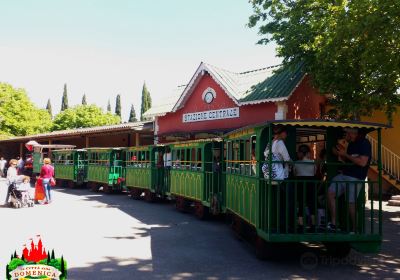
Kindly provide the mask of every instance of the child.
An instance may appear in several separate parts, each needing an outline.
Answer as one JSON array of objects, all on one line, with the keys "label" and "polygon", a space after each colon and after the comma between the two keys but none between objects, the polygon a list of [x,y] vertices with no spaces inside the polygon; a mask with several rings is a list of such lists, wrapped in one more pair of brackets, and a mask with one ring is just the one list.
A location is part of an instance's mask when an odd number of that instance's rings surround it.
[{"label": "child", "polygon": [[303,213],[304,208],[308,208],[310,212],[311,216],[311,231],[315,231],[315,198],[316,186],[315,182],[311,182],[315,179],[316,168],[314,160],[311,159],[311,151],[308,145],[300,145],[297,152],[298,160],[296,162],[294,167],[295,171],[296,179],[305,182],[301,182],[297,185],[298,191],[298,195],[297,199],[299,208],[298,207],[299,213],[298,222],[300,231],[303,231],[304,225],[303,217],[305,213]]},{"label": "child", "polygon": [[30,182],[30,177],[26,176],[21,176],[22,178],[22,182],[18,184],[17,184],[16,188],[18,189],[16,190],[23,191],[30,191],[31,187]]}]

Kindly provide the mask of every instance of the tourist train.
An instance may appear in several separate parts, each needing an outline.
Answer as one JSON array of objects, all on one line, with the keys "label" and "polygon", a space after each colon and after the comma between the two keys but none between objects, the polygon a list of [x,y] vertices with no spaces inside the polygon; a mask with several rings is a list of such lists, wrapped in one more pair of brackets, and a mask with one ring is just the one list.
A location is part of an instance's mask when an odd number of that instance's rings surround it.
[{"label": "tourist train", "polygon": [[[185,211],[192,209],[197,217],[204,219],[211,215],[225,215],[231,218],[233,229],[252,238],[256,244],[256,255],[262,258],[273,256],[280,245],[304,242],[321,243],[325,245],[329,252],[337,256],[346,256],[352,248],[361,252],[378,252],[382,241],[382,194],[381,131],[386,125],[348,121],[312,120],[282,120],[244,127],[230,132],[221,137],[132,147],[75,149],[70,146],[52,150],[51,155],[58,184],[71,187],[86,186],[93,191],[101,190],[105,193],[125,191],[134,199],[142,198],[149,202],[167,198],[174,200],[178,210]],[[346,184],[346,194],[336,201],[335,213],[337,230],[331,232],[326,225],[330,216],[327,197],[329,186],[337,184],[332,179],[346,163],[341,162],[330,152],[343,137],[343,133],[346,128],[357,128],[365,134],[375,134],[379,146],[373,150],[371,166],[376,165],[377,175],[374,180],[341,182]],[[271,140],[275,126],[284,126],[287,132],[286,146],[292,161],[279,163],[294,167],[296,163],[296,153],[299,146],[305,144],[309,146],[314,164],[324,166],[324,171],[319,176],[308,179],[290,176],[282,181],[265,175],[272,172],[274,161],[267,146]],[[355,221],[350,220],[349,193],[355,190],[349,186],[355,183],[362,187],[354,202],[355,208]],[[45,155],[44,149],[34,149],[34,173],[38,173],[41,161]],[[299,223],[299,212],[304,213],[303,225]],[[318,157],[322,150],[327,151],[325,159]],[[314,222],[309,220],[313,213]]]}]

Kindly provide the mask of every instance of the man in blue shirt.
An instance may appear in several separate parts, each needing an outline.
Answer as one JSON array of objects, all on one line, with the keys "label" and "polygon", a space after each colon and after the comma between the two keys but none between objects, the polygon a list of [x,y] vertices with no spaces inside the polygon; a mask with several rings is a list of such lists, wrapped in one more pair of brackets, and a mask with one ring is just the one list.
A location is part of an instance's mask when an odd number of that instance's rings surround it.
[{"label": "man in blue shirt", "polygon": [[[332,180],[332,182],[328,190],[328,200],[331,217],[331,221],[328,225],[328,230],[336,230],[336,206],[335,201],[337,198],[336,196],[346,195],[346,185],[349,188],[347,200],[349,204],[349,212],[352,224],[352,232],[355,232],[355,202],[363,185],[360,181],[364,181],[366,179],[371,159],[371,143],[365,138],[365,134],[360,131],[356,128],[349,128],[345,129],[346,135],[346,140],[348,143],[347,151],[342,145],[338,145],[333,151],[333,153],[345,161],[345,162],[351,164],[344,167],[341,174],[336,175]],[[353,181],[357,181],[359,182],[351,183]]]}]

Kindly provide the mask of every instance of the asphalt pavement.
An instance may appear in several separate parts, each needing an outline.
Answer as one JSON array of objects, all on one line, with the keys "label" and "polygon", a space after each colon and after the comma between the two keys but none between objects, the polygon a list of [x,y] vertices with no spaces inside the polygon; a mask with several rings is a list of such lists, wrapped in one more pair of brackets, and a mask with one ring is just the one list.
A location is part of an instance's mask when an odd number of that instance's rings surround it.
[{"label": "asphalt pavement", "polygon": [[[222,219],[213,219],[209,221],[200,221],[192,215],[177,212],[172,203],[149,203],[133,200],[124,194],[112,194],[94,193],[84,189],[68,189],[54,188],[53,193],[54,199],[51,205],[36,205],[32,208],[15,209],[0,207],[1,234],[0,243],[0,275],[5,275],[6,264],[14,251],[20,252],[31,237],[35,240],[40,236],[47,251],[54,249],[57,258],[61,253],[68,263],[68,279],[234,279],[400,279],[400,208],[384,206],[384,241],[381,253],[364,255],[353,251],[348,258],[341,260],[329,258],[321,247],[295,246],[286,250],[287,257],[274,261],[261,261],[256,259],[253,246],[237,237]],[[5,181],[0,180],[0,204],[4,199]]]}]

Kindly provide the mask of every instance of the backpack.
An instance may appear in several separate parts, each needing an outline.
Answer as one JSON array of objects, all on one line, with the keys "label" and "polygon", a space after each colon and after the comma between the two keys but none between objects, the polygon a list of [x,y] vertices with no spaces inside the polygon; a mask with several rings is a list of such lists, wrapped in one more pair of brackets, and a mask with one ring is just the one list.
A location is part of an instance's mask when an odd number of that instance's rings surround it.
[{"label": "backpack", "polygon": [[271,180],[278,179],[280,180],[284,178],[278,178],[278,174],[283,174],[283,164],[281,163],[273,162],[276,161],[281,161],[281,160],[275,153],[271,152],[272,159],[271,170],[271,175],[270,177],[269,170],[269,153],[270,149],[269,146],[270,144],[268,143],[264,151],[265,159],[265,161],[262,166],[262,171],[264,175],[264,178],[268,180],[271,176]]}]

